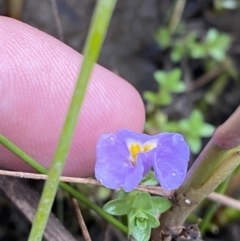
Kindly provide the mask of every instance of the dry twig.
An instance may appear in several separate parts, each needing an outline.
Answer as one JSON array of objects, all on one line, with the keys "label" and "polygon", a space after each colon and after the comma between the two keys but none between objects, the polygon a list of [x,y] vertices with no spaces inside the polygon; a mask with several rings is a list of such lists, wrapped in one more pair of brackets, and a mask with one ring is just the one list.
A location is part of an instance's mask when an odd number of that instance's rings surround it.
[{"label": "dry twig", "polygon": [[[212,192],[214,193],[209,194],[208,197],[209,199],[219,203],[220,204],[234,208],[238,210],[240,210],[240,201],[237,200],[218,193]],[[47,178],[47,175],[30,173],[0,170],[0,175],[21,178],[44,180]],[[173,191],[169,191],[165,190],[158,186],[150,186],[138,185],[135,189],[140,191],[149,192],[147,193],[163,196],[169,198],[173,197]],[[102,186],[100,182],[94,179],[86,178],[77,178],[61,176],[60,181],[72,183],[76,183],[89,184],[95,185]]]},{"label": "dry twig", "polygon": [[227,196],[219,193],[213,192],[208,195],[208,199],[209,199],[223,205],[234,208],[235,209],[240,210],[240,201],[237,200]]},{"label": "dry twig", "polygon": [[192,88],[189,88],[189,91],[192,91],[197,89],[205,85],[221,74],[225,69],[226,68],[223,63],[214,68],[208,72],[204,74],[198,78],[193,82],[193,84]]},{"label": "dry twig", "polygon": [[79,225],[82,231],[83,236],[85,241],[91,241],[91,237],[90,236],[87,228],[80,210],[77,200],[75,198],[71,197],[71,199],[74,209],[78,222]]},{"label": "dry twig", "polygon": [[[0,170],[0,175],[11,176],[21,178],[33,179],[42,180],[46,180],[47,176],[48,175],[31,173],[24,172],[20,172],[10,171]],[[174,192],[165,190],[158,186],[148,186],[140,185],[135,188],[137,190],[148,192],[152,194],[158,195],[170,198],[174,194],[172,193]],[[72,183],[76,183],[89,184],[95,185],[102,186],[100,182],[94,179],[88,178],[78,178],[68,177],[62,176],[61,178],[60,176],[60,181]]]}]

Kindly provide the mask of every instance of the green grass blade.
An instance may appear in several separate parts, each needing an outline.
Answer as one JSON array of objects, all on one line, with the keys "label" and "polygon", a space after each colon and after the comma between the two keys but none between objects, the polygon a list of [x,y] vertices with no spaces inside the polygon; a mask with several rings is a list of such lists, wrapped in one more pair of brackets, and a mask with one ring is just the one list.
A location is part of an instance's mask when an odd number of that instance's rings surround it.
[{"label": "green grass blade", "polygon": [[97,3],[90,28],[89,34],[87,40],[84,50],[84,59],[74,92],[66,118],[54,157],[48,173],[48,178],[45,183],[43,191],[37,211],[28,240],[31,241],[38,241],[42,240],[43,235],[49,216],[59,183],[59,178],[61,175],[70,146],[72,138],[78,117],[78,114],[83,102],[88,83],[89,78],[95,62],[98,58],[102,45],[116,2],[116,0],[99,0]]}]

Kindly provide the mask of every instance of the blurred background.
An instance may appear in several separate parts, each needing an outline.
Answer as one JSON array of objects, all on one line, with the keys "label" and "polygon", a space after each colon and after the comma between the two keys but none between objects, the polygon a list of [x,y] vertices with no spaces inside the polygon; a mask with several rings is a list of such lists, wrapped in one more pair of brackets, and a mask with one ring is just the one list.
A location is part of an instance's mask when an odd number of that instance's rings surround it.
[{"label": "blurred background", "polygon": [[[162,131],[177,131],[183,133],[190,146],[192,153],[192,160],[197,156],[217,126],[224,122],[239,105],[240,97],[239,69],[240,65],[240,0],[139,0],[135,1],[119,0],[115,9],[108,33],[98,63],[119,75],[135,86],[143,97],[146,105],[147,117],[145,132],[152,134]],[[82,52],[96,0],[0,0],[0,15],[15,18],[41,30],[59,39],[77,51]],[[197,211],[189,217],[188,223],[198,223],[200,219],[208,220],[200,226],[205,240],[227,240],[238,241],[240,234],[240,212],[205,200]],[[0,241],[21,240],[27,240],[30,224],[21,213],[9,200],[4,193],[0,191]],[[56,215],[78,240],[82,240],[79,228],[72,216],[74,216],[71,204],[66,194],[60,191],[53,209]],[[99,218],[89,210],[82,207],[85,220],[92,236],[92,240],[126,240],[115,229],[110,229],[108,239],[104,235],[106,231],[106,224],[102,224]],[[77,185],[80,190],[100,205],[110,198],[111,194],[107,189]],[[218,190],[236,198],[240,198],[240,191],[238,169]],[[42,182],[22,181],[40,191]]]}]

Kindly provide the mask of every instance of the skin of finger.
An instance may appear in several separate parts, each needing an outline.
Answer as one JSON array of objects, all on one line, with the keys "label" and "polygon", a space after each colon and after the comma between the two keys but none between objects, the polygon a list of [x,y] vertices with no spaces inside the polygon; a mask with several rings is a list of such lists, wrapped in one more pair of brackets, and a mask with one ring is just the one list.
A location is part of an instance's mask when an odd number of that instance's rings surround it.
[{"label": "skin of finger", "polygon": [[[0,54],[1,58],[0,65],[0,132],[27,153],[46,167],[50,165],[58,140],[79,70],[83,57],[78,53],[56,39],[28,25],[6,17],[0,17]],[[98,139],[102,134],[114,132],[118,129],[124,128],[139,132],[143,129],[145,115],[143,103],[137,91],[128,83],[121,78],[99,65],[95,65],[85,98],[80,117],[78,121],[64,171],[64,175],[86,177],[93,174],[95,159],[95,147]],[[23,171],[33,170],[21,160],[0,145],[0,166],[9,169]]]}]

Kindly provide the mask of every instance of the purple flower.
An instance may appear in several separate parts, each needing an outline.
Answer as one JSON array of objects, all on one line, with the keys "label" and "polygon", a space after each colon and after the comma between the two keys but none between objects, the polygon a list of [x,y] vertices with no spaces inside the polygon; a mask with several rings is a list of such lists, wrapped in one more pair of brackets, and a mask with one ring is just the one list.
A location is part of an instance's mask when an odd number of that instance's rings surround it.
[{"label": "purple flower", "polygon": [[149,171],[153,166],[154,168],[155,174],[163,188],[168,189],[174,189],[180,186],[186,174],[189,155],[189,149],[183,138],[180,134],[170,133],[162,133],[155,136],[150,136],[133,132],[128,130],[120,130],[113,134],[107,134],[102,136],[98,142],[97,147],[97,159],[95,167],[95,176],[105,187],[115,189],[122,187],[127,192],[131,191],[138,185],[141,180]]}]

